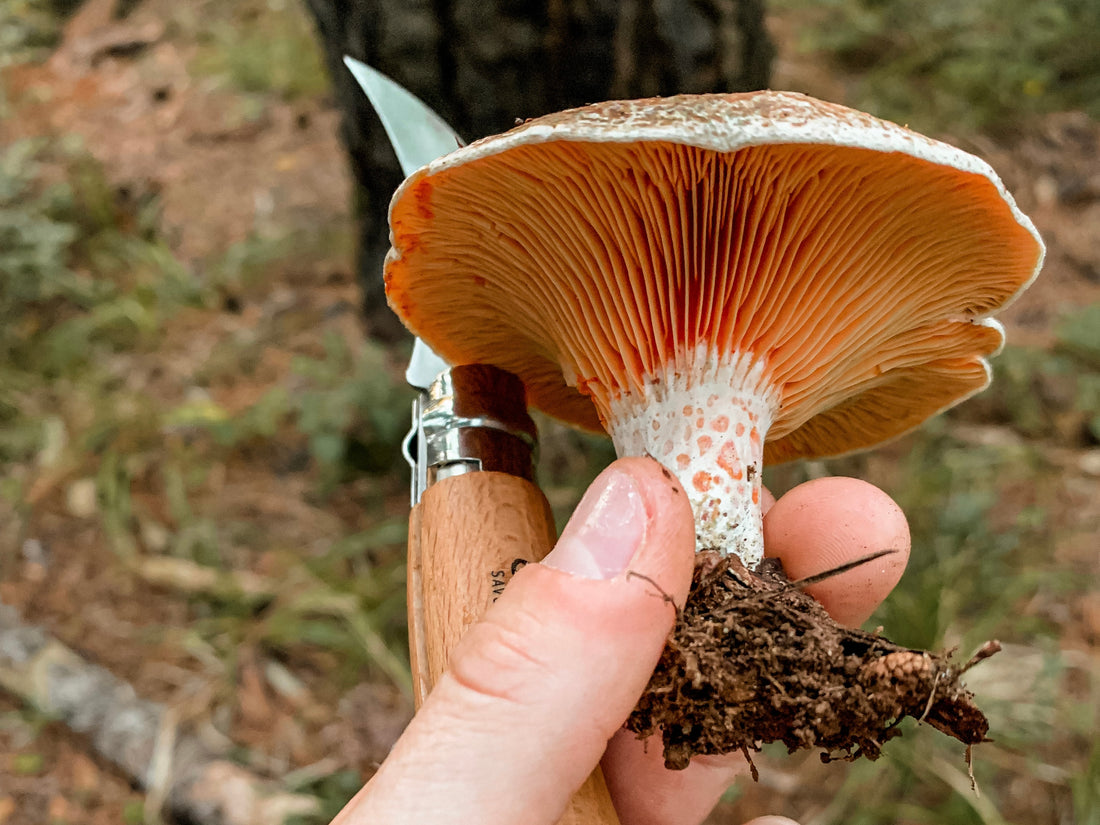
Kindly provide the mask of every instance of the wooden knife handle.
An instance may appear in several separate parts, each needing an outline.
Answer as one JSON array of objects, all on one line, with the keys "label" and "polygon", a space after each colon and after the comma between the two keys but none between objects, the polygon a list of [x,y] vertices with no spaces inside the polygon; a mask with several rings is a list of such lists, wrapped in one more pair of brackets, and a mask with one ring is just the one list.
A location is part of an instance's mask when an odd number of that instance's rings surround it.
[{"label": "wooden knife handle", "polygon": [[[455,644],[503,591],[510,577],[525,563],[541,560],[554,544],[555,534],[550,508],[540,490],[531,481],[501,472],[473,472],[442,479],[427,489],[411,515],[409,535],[408,590],[410,649],[417,708],[445,669]],[[559,825],[620,825],[599,767],[574,796]]]}]

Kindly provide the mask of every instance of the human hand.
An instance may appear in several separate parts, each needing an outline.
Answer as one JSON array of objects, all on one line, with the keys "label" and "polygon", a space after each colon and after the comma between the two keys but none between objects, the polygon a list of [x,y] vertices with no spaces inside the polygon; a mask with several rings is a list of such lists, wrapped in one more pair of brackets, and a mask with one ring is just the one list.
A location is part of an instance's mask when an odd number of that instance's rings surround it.
[{"label": "human hand", "polygon": [[[422,822],[493,825],[552,825],[563,812],[572,793],[600,761],[623,825],[697,825],[744,766],[741,755],[698,758],[684,771],[665,770],[659,747],[648,747],[620,729],[648,681],[675,617],[674,608],[654,590],[658,588],[682,605],[690,585],[694,559],[694,521],[684,493],[655,461],[625,458],[613,464],[591,486],[553,550],[542,562],[521,569],[479,624],[475,625],[454,651],[450,667],[374,777],[338,816],[333,825]],[[901,511],[879,490],[854,479],[823,479],[797,487],[773,505],[766,496],[765,543],[769,555],[780,557],[792,578],[812,574],[884,547],[904,550],[816,585],[811,591],[838,620],[852,625],[865,620],[901,577],[910,542]],[[790,820],[765,816],[750,825],[780,825]]]}]

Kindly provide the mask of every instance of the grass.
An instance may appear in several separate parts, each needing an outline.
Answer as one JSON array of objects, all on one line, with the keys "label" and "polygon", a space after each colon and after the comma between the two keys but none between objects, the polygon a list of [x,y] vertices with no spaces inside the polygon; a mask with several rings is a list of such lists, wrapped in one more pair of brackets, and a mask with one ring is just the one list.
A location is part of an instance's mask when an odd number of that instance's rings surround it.
[{"label": "grass", "polygon": [[[127,214],[109,191],[97,166],[87,154],[64,146],[19,142],[0,154],[0,285],[0,422],[5,425],[0,445],[0,460],[25,461],[50,450],[50,433],[71,430],[69,389],[87,409],[114,407],[117,417],[140,418],[142,404],[117,384],[127,354],[152,348],[157,330],[179,308],[201,302],[201,288],[158,239],[150,237],[144,216]],[[44,184],[46,163],[66,174],[63,184]],[[91,426],[85,434],[94,442],[108,436],[109,427]]]},{"label": "grass", "polygon": [[[60,22],[54,13],[49,0],[0,0],[0,68],[18,63],[43,57],[56,42],[60,32]],[[0,112],[2,108],[3,95],[0,91]]]},{"label": "grass", "polygon": [[854,82],[852,105],[924,131],[995,130],[1009,128],[1027,115],[1078,108],[1100,118],[1100,54],[1094,46],[1100,37],[1100,5],[1090,0],[829,0],[776,0],[775,7],[805,15],[805,24],[800,31],[800,48],[828,54]]},{"label": "grass", "polygon": [[[879,825],[890,823],[1100,822],[1100,799],[1095,791],[1099,671],[1091,658],[1075,653],[1069,611],[1094,588],[1094,559],[1058,560],[1068,528],[1062,500],[1073,483],[1091,483],[1057,458],[1060,451],[1093,448],[1099,440],[1093,426],[1100,409],[1093,388],[1100,374],[1095,358],[1097,303],[1064,315],[1051,351],[1010,346],[995,362],[992,389],[948,415],[928,423],[920,432],[885,450],[838,460],[767,469],[765,480],[778,492],[820,474],[857,475],[877,483],[893,495],[909,517],[914,549],[903,581],[869,622],[899,644],[935,649],[957,647],[962,659],[991,637],[1005,642],[1005,651],[972,671],[966,680],[989,715],[994,741],[975,750],[980,798],[971,791],[960,744],[916,724],[903,725],[904,736],[890,743],[879,763],[859,762],[822,780],[830,801],[805,803],[819,812],[810,822]],[[1095,536],[1095,524],[1078,527]]]},{"label": "grass", "polygon": [[[1100,814],[1095,784],[1098,671],[1092,662],[1066,649],[1065,607],[1085,596],[1093,582],[1074,565],[1053,561],[1064,527],[1056,517],[1066,481],[1066,467],[1052,458],[1051,447],[1084,447],[1096,442],[1095,420],[1099,409],[1092,389],[1097,378],[1093,319],[1100,304],[1079,309],[1063,318],[1053,351],[1010,348],[995,363],[994,388],[950,417],[927,426],[883,481],[907,513],[913,533],[913,556],[901,584],[871,621],[900,643],[931,648],[957,647],[965,657],[987,638],[1001,638],[1007,651],[973,670],[968,682],[989,714],[995,743],[977,748],[976,774],[984,795],[975,797],[961,771],[960,746],[927,730],[914,729],[889,746],[883,765],[854,765],[822,822],[868,823],[911,822],[985,823],[1066,821],[1097,822]],[[956,434],[975,421],[992,422],[1007,436],[988,445],[960,439]],[[868,467],[865,458],[838,465],[841,472]]]},{"label": "grass", "polygon": [[206,76],[231,89],[260,97],[272,96],[288,101],[320,97],[328,91],[329,81],[311,21],[299,4],[285,0],[251,0],[227,5],[207,2],[204,6],[214,19],[205,21],[200,30],[198,52],[192,64],[192,71],[199,76]]},{"label": "grass", "polygon": [[[304,491],[321,505],[346,481],[389,472],[400,462],[397,448],[408,422],[408,393],[396,383],[388,354],[375,346],[355,346],[332,331],[321,335],[317,354],[295,354],[283,379],[252,403],[229,413],[203,392],[175,402],[171,386],[163,399],[152,396],[143,382],[160,370],[155,361],[179,357],[163,337],[188,312],[214,318],[228,288],[249,296],[248,269],[257,262],[289,261],[302,253],[301,236],[251,242],[247,256],[236,250],[210,268],[217,276],[202,282],[173,257],[155,230],[153,205],[140,215],[127,213],[96,163],[78,148],[24,141],[0,154],[0,352],[0,449],[5,497],[29,518],[22,501],[35,475],[11,470],[21,467],[55,474],[70,491],[85,478],[95,485],[91,509],[111,549],[126,564],[151,551],[227,571],[250,559],[225,548],[271,546],[270,532],[213,511],[208,494],[213,471],[247,461],[278,442],[300,452],[299,464],[310,481]],[[299,644],[332,651],[344,661],[348,684],[375,667],[406,688],[408,679],[402,651],[400,566],[390,549],[404,544],[404,524],[381,518],[376,525],[334,538],[295,574],[295,594],[278,593],[258,626],[250,606],[228,599],[211,601],[196,631],[227,655],[245,635],[276,651]],[[163,492],[166,513],[156,521],[135,495],[150,486]],[[224,350],[225,369],[238,375],[253,346]],[[373,552],[379,560],[367,575],[348,577],[349,567],[362,567]]]},{"label": "grass", "polygon": [[[1092,580],[1052,561],[1063,528],[1054,517],[1055,499],[1063,493],[1064,469],[1049,460],[1045,443],[1013,439],[990,445],[977,444],[956,434],[967,425],[955,416],[935,421],[886,452],[826,462],[815,468],[772,468],[765,476],[779,491],[812,475],[827,473],[864,476],[889,490],[908,515],[913,539],[912,557],[900,585],[865,626],[882,626],[886,635],[900,644],[933,649],[957,648],[963,660],[987,639],[1000,638],[1006,650],[972,670],[966,681],[989,716],[994,742],[975,748],[975,771],[981,795],[971,791],[962,745],[910,720],[902,725],[903,736],[887,744],[882,760],[833,767],[819,776],[809,765],[810,779],[820,790],[796,794],[787,813],[797,817],[813,810],[812,824],[960,823],[1089,822],[1100,813],[1086,777],[1094,771],[1095,694],[1100,675],[1092,661],[1065,650],[1065,607],[1085,596]],[[1078,819],[1063,819],[1076,806]]]},{"label": "grass", "polygon": [[[971,791],[961,745],[919,725],[904,725],[905,736],[889,744],[882,762],[853,764],[821,822],[872,824],[901,822],[1002,823],[1014,820],[1009,812],[1023,803],[1009,798],[1006,791],[1040,773],[1052,745],[1086,733],[1091,719],[1066,720],[1057,711],[1070,667],[1059,652],[1061,628],[1034,605],[1045,600],[1067,599],[1088,585],[1049,562],[1054,527],[1040,506],[1031,505],[1013,513],[996,512],[1003,492],[1027,483],[1042,487],[1049,472],[1038,448],[983,448],[954,441],[948,428],[916,438],[900,473],[905,480],[893,492],[908,515],[913,533],[913,553],[903,581],[868,624],[883,626],[890,639],[910,646],[938,649],[957,646],[963,659],[989,638],[1000,638],[1007,649],[972,672],[967,681],[989,716],[995,742],[977,747],[975,771],[982,796]],[[1050,811],[1038,806],[1018,821],[1048,821]],[[1063,796],[1073,792],[1062,782],[1056,789]]]}]

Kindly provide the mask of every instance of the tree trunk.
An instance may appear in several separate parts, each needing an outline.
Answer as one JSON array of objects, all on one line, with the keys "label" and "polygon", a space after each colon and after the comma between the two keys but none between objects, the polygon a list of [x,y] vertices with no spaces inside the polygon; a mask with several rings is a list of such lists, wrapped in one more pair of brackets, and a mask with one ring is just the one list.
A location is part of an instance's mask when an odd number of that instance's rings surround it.
[{"label": "tree trunk", "polygon": [[774,49],[764,26],[764,0],[430,0],[307,0],[321,37],[337,101],[344,114],[343,132],[357,184],[357,203],[360,225],[359,275],[364,291],[365,310],[372,336],[391,341],[404,333],[385,303],[380,266],[388,245],[385,207],[402,177],[379,120],[341,61],[345,54],[363,60],[408,88],[434,108],[468,140],[509,129],[516,120],[606,99],[642,97],[690,92],[754,90],[767,86]]}]

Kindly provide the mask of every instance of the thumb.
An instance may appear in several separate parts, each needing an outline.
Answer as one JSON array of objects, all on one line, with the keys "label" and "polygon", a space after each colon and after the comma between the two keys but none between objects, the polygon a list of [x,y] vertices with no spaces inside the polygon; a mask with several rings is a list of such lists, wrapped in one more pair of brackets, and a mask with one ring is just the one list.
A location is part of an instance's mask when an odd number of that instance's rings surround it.
[{"label": "thumb", "polygon": [[676,614],[666,595],[682,604],[690,584],[694,553],[694,523],[685,494],[668,472],[650,459],[624,459],[613,464],[592,484],[554,549],[541,564],[529,565],[516,574],[501,597],[457,647],[446,672],[371,784],[378,784],[381,807],[371,812],[382,818],[362,821],[409,821],[503,823],[552,823],[561,815],[571,795],[597,765],[609,739],[631,712],[656,663]]}]

